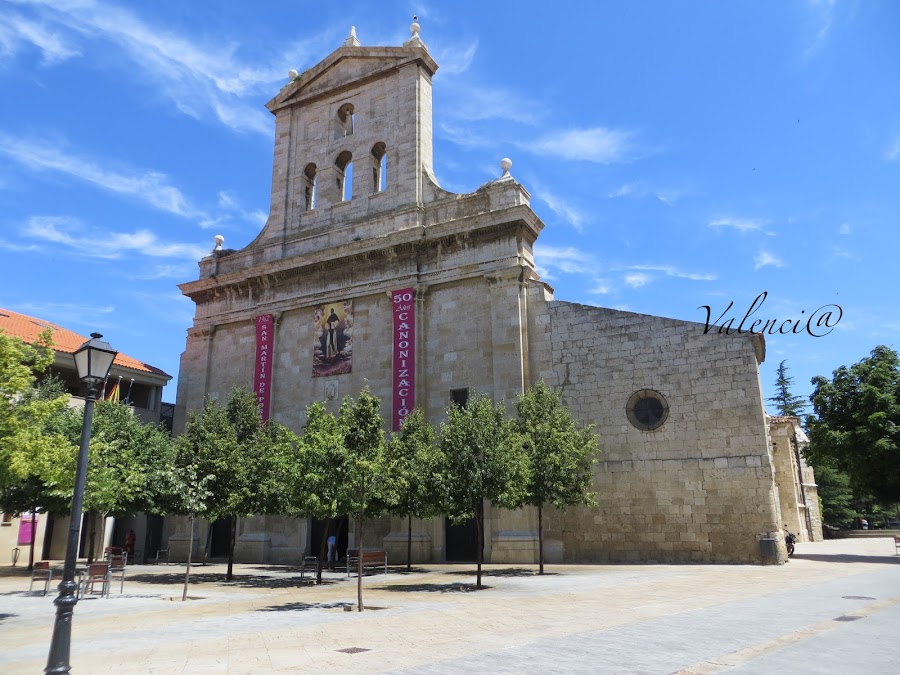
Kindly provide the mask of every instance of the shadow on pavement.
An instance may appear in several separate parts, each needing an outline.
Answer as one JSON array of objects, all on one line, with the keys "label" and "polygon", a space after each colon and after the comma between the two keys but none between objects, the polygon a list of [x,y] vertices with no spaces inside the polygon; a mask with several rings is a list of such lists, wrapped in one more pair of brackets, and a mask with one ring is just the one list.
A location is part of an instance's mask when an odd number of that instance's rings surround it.
[{"label": "shadow on pavement", "polygon": [[[235,575],[231,581],[226,581],[225,574],[201,573],[191,573],[189,582],[191,586],[206,584],[218,584],[248,588],[293,588],[311,585],[309,577],[301,580],[300,576],[282,577],[259,576],[253,575]],[[184,584],[184,573],[174,573],[172,574],[136,574],[125,577],[127,582],[142,583],[157,585],[169,585]],[[331,580],[323,579],[322,585],[330,585],[338,582]]]},{"label": "shadow on pavement", "polygon": [[[542,575],[536,570],[521,568],[513,568],[491,569],[487,568],[482,570],[482,576],[505,577],[519,577],[542,576],[555,576],[559,574],[554,572],[546,572]],[[477,569],[471,570],[458,570],[445,572],[445,574],[477,576]]]},{"label": "shadow on pavement", "polygon": [[807,554],[795,553],[790,559],[815,561],[824,562],[851,563],[900,564],[900,556],[857,555],[851,554]]},{"label": "shadow on pavement", "polygon": [[[435,592],[446,593],[473,592],[477,590],[474,584],[449,583],[447,584],[431,584],[423,583],[421,584],[408,584],[385,586],[378,587],[377,590],[381,590],[395,592]],[[480,591],[491,588],[483,585]]]},{"label": "shadow on pavement", "polygon": [[292,602],[279,605],[270,606],[258,609],[257,611],[273,612],[292,611],[304,611],[316,609],[336,609],[346,607],[355,607],[355,603],[346,602],[324,603],[314,603]]},{"label": "shadow on pavement", "polygon": [[9,613],[0,613],[0,622],[18,616],[17,614]]}]

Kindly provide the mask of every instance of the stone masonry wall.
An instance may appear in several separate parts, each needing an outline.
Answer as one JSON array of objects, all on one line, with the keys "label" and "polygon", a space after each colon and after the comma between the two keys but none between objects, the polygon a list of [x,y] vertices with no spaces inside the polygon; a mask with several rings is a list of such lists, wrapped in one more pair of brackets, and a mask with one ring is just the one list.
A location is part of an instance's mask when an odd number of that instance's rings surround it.
[{"label": "stone masonry wall", "polygon": [[[756,339],[748,335],[704,335],[700,324],[560,302],[550,302],[548,332],[552,347],[553,385],[561,388],[565,401],[579,420],[595,424],[604,450],[594,472],[599,505],[595,508],[579,508],[549,517],[548,539],[561,539],[565,561],[694,561],[745,562],[760,561],[760,537],[778,537],[778,513],[757,368]],[[646,388],[661,392],[669,406],[668,420],[655,431],[639,431],[626,418],[626,403],[635,391]]]}]

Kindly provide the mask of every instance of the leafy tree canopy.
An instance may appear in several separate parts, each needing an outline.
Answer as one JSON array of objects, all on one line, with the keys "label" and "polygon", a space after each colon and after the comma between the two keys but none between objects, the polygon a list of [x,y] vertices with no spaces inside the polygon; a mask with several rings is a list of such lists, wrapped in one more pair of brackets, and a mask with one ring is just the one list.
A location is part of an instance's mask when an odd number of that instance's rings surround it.
[{"label": "leafy tree canopy", "polygon": [[900,502],[900,359],[895,351],[885,346],[877,346],[870,356],[849,367],[843,366],[834,371],[831,381],[819,376],[813,378],[814,391],[811,398],[815,413],[809,422],[810,443],[806,455],[814,467],[826,464],[846,473],[856,493],[868,492],[883,505]]}]

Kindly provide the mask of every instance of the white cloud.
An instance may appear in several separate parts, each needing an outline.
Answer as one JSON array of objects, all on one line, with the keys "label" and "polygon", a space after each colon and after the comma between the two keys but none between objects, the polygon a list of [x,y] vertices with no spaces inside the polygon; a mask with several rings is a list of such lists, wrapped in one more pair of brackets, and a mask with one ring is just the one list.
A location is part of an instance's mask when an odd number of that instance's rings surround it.
[{"label": "white cloud", "polygon": [[0,134],[0,153],[4,154],[23,165],[35,170],[48,170],[57,171],[85,181],[107,190],[136,198],[160,210],[186,217],[201,215],[188,202],[180,190],[169,183],[167,175],[153,171],[146,171],[130,174],[107,169],[99,166],[89,158],[66,154],[57,148]]},{"label": "white cloud", "polygon": [[480,42],[476,39],[466,45],[456,44],[442,44],[437,47],[434,52],[435,59],[440,65],[440,71],[442,75],[457,75],[466,71],[470,67],[478,48]]},{"label": "white cloud", "polygon": [[754,258],[754,269],[757,270],[767,266],[771,266],[779,268],[784,267],[783,261],[775,255],[762,249]]},{"label": "white cloud", "polygon": [[43,62],[49,65],[57,63],[79,55],[78,49],[69,45],[63,37],[43,24],[29,20],[17,13],[9,12],[0,16],[0,43],[3,53],[10,55],[16,54],[23,44],[30,44],[36,47],[41,51]]},{"label": "white cloud", "polygon": [[[105,41],[118,47],[122,58],[144,81],[152,83],[184,113],[199,119],[211,116],[232,129],[272,135],[273,117],[259,105],[258,97],[271,94],[274,84],[286,81],[286,72],[291,66],[298,67],[311,60],[311,55],[320,53],[333,39],[332,31],[320,31],[310,41],[295,43],[287,52],[274,55],[265,65],[244,64],[236,55],[240,45],[224,37],[203,43],[196,38],[148,24],[127,8],[117,7],[88,0],[72,2],[60,2],[45,0],[21,0],[22,4],[38,5],[44,24],[53,24],[68,32],[68,40]],[[253,97],[248,103],[241,99]]]},{"label": "white cloud", "polygon": [[603,295],[611,293],[612,289],[606,282],[597,279],[597,285],[587,291],[591,294]]},{"label": "white cloud", "polygon": [[78,219],[61,216],[32,216],[22,229],[22,234],[28,237],[53,244],[85,257],[105,259],[117,259],[130,252],[152,257],[165,257],[196,261],[208,254],[211,248],[198,245],[163,241],[150,231],[140,230],[133,232],[118,232],[95,229],[90,230]]},{"label": "white cloud", "polygon": [[539,199],[545,203],[552,211],[572,225],[578,232],[582,232],[586,218],[584,214],[575,207],[557,196],[549,192],[546,188],[532,180],[533,193]]},{"label": "white cloud", "polygon": [[455,124],[441,123],[438,127],[442,137],[455,144],[465,148],[484,148],[493,146],[495,141],[487,136],[476,131],[468,127]]},{"label": "white cloud", "polygon": [[892,161],[897,160],[900,156],[900,135],[896,136],[888,146],[885,152],[885,156],[887,160]]},{"label": "white cloud", "polygon": [[663,273],[667,276],[697,281],[716,281],[717,275],[706,273],[698,273],[684,272],[671,265],[651,265],[645,264],[643,265],[630,265],[623,268],[629,270],[650,271]]},{"label": "white cloud", "polygon": [[635,272],[637,273],[625,274],[624,280],[626,284],[634,288],[639,288],[650,282],[652,278],[647,274],[640,272]]},{"label": "white cloud", "polygon": [[440,96],[446,96],[451,103],[446,109],[446,114],[453,119],[467,121],[501,120],[527,124],[536,124],[541,116],[537,111],[542,108],[534,101],[524,97],[515,91],[499,87],[485,87],[457,79],[443,82]]},{"label": "white cloud", "polygon": [[547,154],[561,157],[568,160],[587,161],[602,164],[622,163],[635,159],[638,155],[635,131],[612,129],[604,127],[594,127],[586,129],[576,129],[552,132],[527,144],[519,144],[524,149],[539,154]]},{"label": "white cloud", "polygon": [[641,198],[651,196],[667,206],[672,206],[683,194],[681,191],[672,189],[655,189],[640,185],[634,184],[624,184],[618,188],[607,193],[607,197],[611,199],[622,198]]},{"label": "white cloud", "polygon": [[844,223],[840,225],[839,230],[839,234],[843,235],[847,235],[851,234],[852,230],[851,226],[847,223]]},{"label": "white cloud", "polygon": [[732,228],[744,233],[754,231],[762,232],[770,236],[774,236],[774,234],[764,229],[770,221],[763,219],[737,218],[728,217],[722,217],[710,221],[707,225],[713,229],[728,228]]},{"label": "white cloud", "polygon": [[545,264],[549,267],[558,269],[562,272],[570,274],[595,274],[599,265],[593,257],[574,247],[561,248],[550,246],[539,245],[535,245],[535,260]]},{"label": "white cloud", "polygon": [[827,42],[833,23],[836,0],[808,0],[808,4],[812,12],[812,18],[815,24],[816,30],[815,35],[807,47],[804,52],[804,58],[809,59],[822,49]]}]

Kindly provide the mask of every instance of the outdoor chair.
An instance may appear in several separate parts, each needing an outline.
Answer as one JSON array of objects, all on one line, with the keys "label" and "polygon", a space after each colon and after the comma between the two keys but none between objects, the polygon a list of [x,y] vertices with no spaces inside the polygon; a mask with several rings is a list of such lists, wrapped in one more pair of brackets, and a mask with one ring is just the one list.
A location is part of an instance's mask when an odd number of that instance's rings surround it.
[{"label": "outdoor chair", "polygon": [[105,547],[104,554],[104,560],[110,560],[114,556],[124,556],[124,549],[120,547],[110,547]]},{"label": "outdoor chair", "polygon": [[160,564],[161,559],[164,560],[165,564],[169,565],[169,548],[164,548],[166,549],[161,549],[157,550],[156,554],[155,559],[156,564]]},{"label": "outdoor chair", "polygon": [[40,561],[34,563],[31,576],[31,582],[29,588],[29,592],[31,592],[36,578],[44,581],[44,588],[43,595],[47,595],[52,578],[53,572],[49,561]]},{"label": "outdoor chair", "polygon": [[94,593],[95,583],[101,583],[101,596],[108,595],[110,576],[110,562],[89,563],[83,583],[83,595],[89,593]]},{"label": "outdoor chair", "polygon": [[[108,578],[110,587],[114,580],[120,580],[120,595],[124,589],[124,585],[126,562],[126,558],[124,554],[119,556],[111,556],[109,560],[109,569]],[[109,594],[111,589],[107,588],[107,597]]]}]

